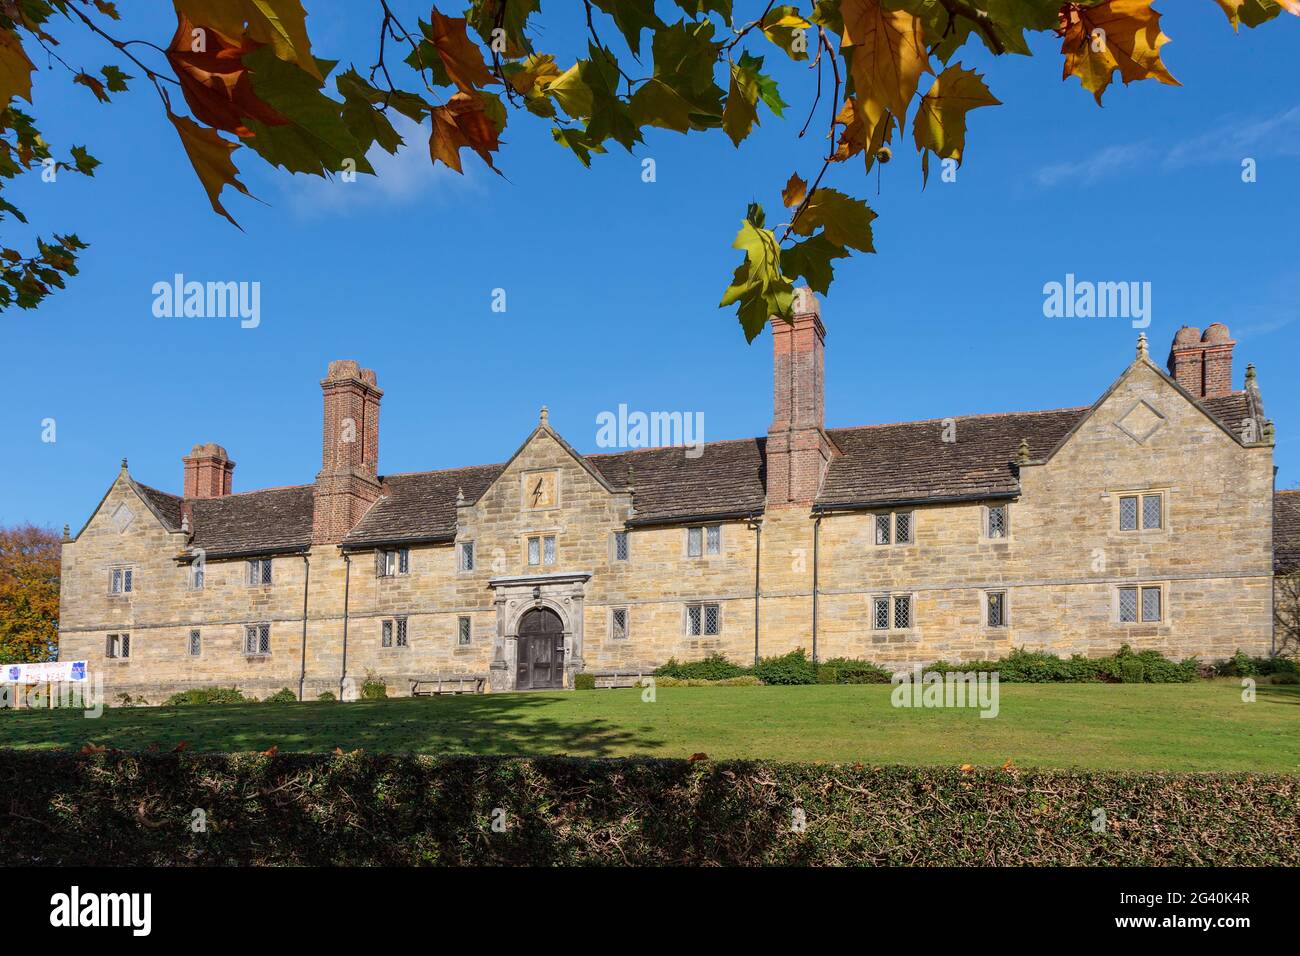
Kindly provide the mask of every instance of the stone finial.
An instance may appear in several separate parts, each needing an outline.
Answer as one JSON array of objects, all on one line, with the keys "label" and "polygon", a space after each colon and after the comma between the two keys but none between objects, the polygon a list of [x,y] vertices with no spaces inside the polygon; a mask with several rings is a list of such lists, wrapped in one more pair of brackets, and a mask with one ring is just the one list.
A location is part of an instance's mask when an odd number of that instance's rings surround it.
[{"label": "stone finial", "polygon": [[1247,388],[1250,388],[1251,386],[1256,384],[1257,376],[1255,367],[1253,363],[1247,365],[1245,376],[1245,383]]},{"label": "stone finial", "polygon": [[1148,339],[1144,332],[1139,334],[1136,352],[1136,357],[1140,360],[1149,358]]},{"label": "stone finial", "polygon": [[465,498],[463,490],[463,487],[458,487],[456,499],[457,506],[463,506],[465,503]]},{"label": "stone finial", "polygon": [[63,528],[63,541],[71,541],[70,532],[70,526],[66,523]]},{"label": "stone finial", "polygon": [[190,523],[188,514],[182,514],[181,523],[181,532],[187,534],[190,532]]},{"label": "stone finial", "polygon": [[1030,447],[1027,438],[1022,438],[1020,442],[1017,454],[1017,461],[1021,464],[1027,464],[1030,460]]},{"label": "stone finial", "polygon": [[635,482],[634,467],[629,461],[627,468],[627,474],[626,485],[630,493],[634,488]]},{"label": "stone finial", "polygon": [[1263,438],[1265,442],[1270,445],[1275,444],[1275,427],[1274,423],[1271,419],[1265,421],[1263,429]]},{"label": "stone finial", "polygon": [[128,460],[125,456],[121,460],[121,470],[125,473],[128,469]]},{"label": "stone finial", "polygon": [[548,406],[543,405],[540,410],[539,415],[539,424],[542,426],[548,426],[549,416]]}]

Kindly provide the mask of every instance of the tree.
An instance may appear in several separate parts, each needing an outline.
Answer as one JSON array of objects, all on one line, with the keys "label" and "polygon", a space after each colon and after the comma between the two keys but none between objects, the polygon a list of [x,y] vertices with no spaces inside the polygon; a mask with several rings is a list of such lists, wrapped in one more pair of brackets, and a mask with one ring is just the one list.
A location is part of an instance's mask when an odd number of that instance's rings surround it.
[{"label": "tree", "polygon": [[[376,0],[377,61],[364,73],[315,56],[302,0],[176,0],[158,39],[121,39],[109,32],[119,13],[111,0],[2,0],[0,10],[0,182],[38,167],[45,176],[64,170],[92,177],[98,163],[82,145],[57,159],[18,99],[31,103],[31,47],[38,47],[94,99],[107,104],[140,74],[152,86],[215,212],[236,223],[221,197],[226,186],[248,195],[232,157],[242,147],[286,171],[320,175],[374,173],[365,156],[374,145],[392,153],[407,146],[390,121],[393,111],[428,125],[430,160],[461,172],[466,148],[495,171],[511,113],[551,123],[553,139],[586,166],[612,142],[630,152],[652,127],[684,134],[723,133],[738,147],[766,112],[783,119],[787,105],[763,62],[771,55],[809,63],[811,94],[799,137],[817,122],[825,131],[825,155],[808,177],[795,172],[780,192],[786,221],[769,228],[762,205],[751,202],[732,245],[745,254],[719,304],[733,306],[751,342],[773,314],[790,319],[795,280],[825,294],[833,280],[834,260],[874,250],[868,203],[822,181],[856,157],[865,170],[890,158],[909,121],[924,184],[934,155],[950,171],[964,160],[968,114],[979,108],[1001,105],[980,74],[953,61],[959,51],[981,45],[997,57],[1030,54],[1026,33],[1053,33],[1061,42],[1064,79],[1074,76],[1099,103],[1117,73],[1124,83],[1147,79],[1178,86],[1159,56],[1167,38],[1150,0],[812,0],[793,4],[755,3],[742,15],[729,0],[585,0],[588,54],[564,65],[534,44],[543,31],[541,0],[472,0],[461,18],[436,8],[412,25],[393,10],[398,0]],[[56,234],[27,255],[0,242],[0,307],[33,308],[77,270],[77,255],[87,247],[75,234]],[[87,30],[103,41],[114,61],[94,73],[71,67],[57,54],[54,15],[63,28]],[[1215,0],[1233,28],[1258,26],[1285,11],[1300,16],[1300,0]],[[0,216],[25,217],[0,197]]]},{"label": "tree", "polygon": [[1288,572],[1277,575],[1275,579],[1274,614],[1277,639],[1276,652],[1279,656],[1300,657],[1300,568],[1293,568]]},{"label": "tree", "polygon": [[61,538],[54,530],[29,525],[0,529],[0,663],[44,662],[54,658],[57,648],[61,554]]}]

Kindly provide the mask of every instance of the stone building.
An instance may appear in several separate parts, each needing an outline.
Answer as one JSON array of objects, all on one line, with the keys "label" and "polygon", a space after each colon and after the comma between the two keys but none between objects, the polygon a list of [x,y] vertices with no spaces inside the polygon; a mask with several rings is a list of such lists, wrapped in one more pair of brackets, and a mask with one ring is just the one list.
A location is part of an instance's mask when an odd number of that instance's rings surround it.
[{"label": "stone building", "polygon": [[1149,358],[1144,337],[1120,376],[1089,406],[838,429],[824,427],[824,329],[815,298],[802,291],[793,323],[773,322],[775,411],[766,437],[710,443],[697,458],[676,447],[581,455],[549,425],[546,412],[505,463],[389,476],[379,469],[380,390],[374,372],[349,361],[332,362],[323,380],[322,468],[311,484],[234,493],[234,463],[219,444],[198,444],[185,459],[181,496],[141,485],[123,468],[84,526],[64,547],[60,654],[105,670],[108,690],[153,700],[180,687],[224,685],[261,697],[286,686],[307,699],[377,678],[394,694],[409,693],[414,681],[480,676],[489,691],[572,686],[575,672],[626,673],[718,652],[741,663],[803,647],[819,659],[856,656],[884,665],[997,658],[1017,647],[1102,656],[1126,644],[1177,658],[1269,653],[1273,645],[1274,428],[1265,418],[1253,367],[1233,390],[1233,344],[1223,324],[1177,332],[1165,371]]}]

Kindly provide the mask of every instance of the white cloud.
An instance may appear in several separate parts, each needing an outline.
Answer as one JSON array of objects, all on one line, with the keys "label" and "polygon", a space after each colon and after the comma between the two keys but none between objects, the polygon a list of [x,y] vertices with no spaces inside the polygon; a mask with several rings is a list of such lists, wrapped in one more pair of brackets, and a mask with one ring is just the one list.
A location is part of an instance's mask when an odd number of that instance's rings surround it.
[{"label": "white cloud", "polygon": [[1037,183],[1044,187],[1051,187],[1066,181],[1076,185],[1088,184],[1139,163],[1148,161],[1153,154],[1150,146],[1143,143],[1135,144],[1113,145],[1075,162],[1053,164],[1040,169],[1035,177]]},{"label": "white cloud", "polygon": [[390,112],[394,127],[404,140],[396,155],[391,155],[375,144],[366,156],[376,172],[373,176],[359,172],[353,182],[345,182],[337,175],[330,179],[298,175],[281,180],[290,207],[301,219],[348,215],[380,209],[407,206],[430,197],[476,192],[480,189],[472,163],[465,163],[466,174],[462,176],[441,165],[433,166],[427,146],[429,127]]}]

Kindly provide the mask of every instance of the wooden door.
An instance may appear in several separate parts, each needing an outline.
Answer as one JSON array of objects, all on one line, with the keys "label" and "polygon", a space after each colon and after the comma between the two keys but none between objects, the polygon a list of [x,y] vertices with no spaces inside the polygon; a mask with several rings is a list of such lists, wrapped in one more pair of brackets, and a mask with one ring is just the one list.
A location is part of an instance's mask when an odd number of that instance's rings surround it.
[{"label": "wooden door", "polygon": [[518,627],[517,690],[546,688],[557,689],[564,687],[564,638],[562,622],[554,612],[545,608],[535,608],[525,613]]}]

